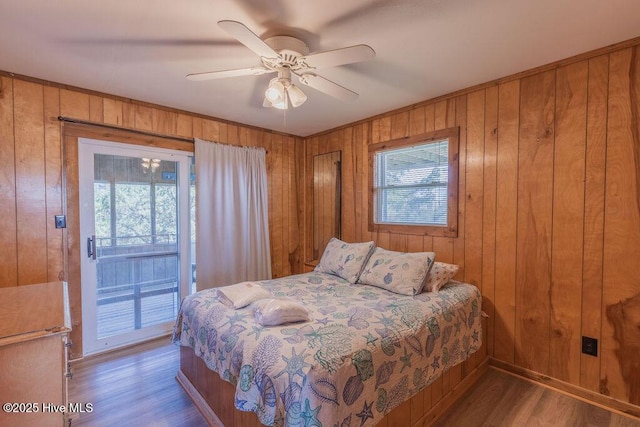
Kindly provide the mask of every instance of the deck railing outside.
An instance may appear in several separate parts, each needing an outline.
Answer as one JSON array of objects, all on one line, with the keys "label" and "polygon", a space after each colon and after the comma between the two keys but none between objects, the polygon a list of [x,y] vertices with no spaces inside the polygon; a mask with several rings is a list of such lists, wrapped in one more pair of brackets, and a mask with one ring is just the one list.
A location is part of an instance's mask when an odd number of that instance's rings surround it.
[{"label": "deck railing outside", "polygon": [[98,339],[143,328],[149,326],[174,320],[179,306],[178,252],[177,241],[175,234],[96,238],[98,259],[97,282]]}]

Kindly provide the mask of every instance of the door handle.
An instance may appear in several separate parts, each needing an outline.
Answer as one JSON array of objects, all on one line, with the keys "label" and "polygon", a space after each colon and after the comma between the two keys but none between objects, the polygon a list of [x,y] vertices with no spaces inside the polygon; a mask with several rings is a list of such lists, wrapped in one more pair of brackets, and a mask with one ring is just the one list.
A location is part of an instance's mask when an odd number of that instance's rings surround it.
[{"label": "door handle", "polygon": [[87,238],[87,257],[96,260],[96,256],[97,256],[96,252],[95,235],[91,235],[93,236]]}]

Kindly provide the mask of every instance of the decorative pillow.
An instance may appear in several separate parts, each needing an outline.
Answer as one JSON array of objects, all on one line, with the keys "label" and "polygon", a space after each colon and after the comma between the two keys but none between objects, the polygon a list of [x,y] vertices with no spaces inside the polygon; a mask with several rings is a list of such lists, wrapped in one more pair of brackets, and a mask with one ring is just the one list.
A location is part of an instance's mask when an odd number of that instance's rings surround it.
[{"label": "decorative pillow", "polygon": [[274,298],[269,298],[257,301],[253,304],[254,312],[254,319],[263,326],[273,326],[296,322],[309,321],[309,311],[299,302],[293,300]]},{"label": "decorative pillow", "polygon": [[362,243],[346,243],[334,237],[328,243],[320,261],[314,271],[336,275],[352,283],[356,282],[364,266],[374,247],[374,241]]},{"label": "decorative pillow", "polygon": [[410,296],[418,294],[422,291],[424,285],[428,274],[434,262],[435,254],[431,252],[410,253],[396,252],[383,249],[378,247],[374,251],[367,263],[359,279],[358,283],[376,286],[397,293]]},{"label": "decorative pillow", "polygon": [[459,267],[458,265],[449,264],[440,262],[435,262],[428,276],[424,289],[425,292],[436,292],[438,291],[453,278],[458,271]]}]

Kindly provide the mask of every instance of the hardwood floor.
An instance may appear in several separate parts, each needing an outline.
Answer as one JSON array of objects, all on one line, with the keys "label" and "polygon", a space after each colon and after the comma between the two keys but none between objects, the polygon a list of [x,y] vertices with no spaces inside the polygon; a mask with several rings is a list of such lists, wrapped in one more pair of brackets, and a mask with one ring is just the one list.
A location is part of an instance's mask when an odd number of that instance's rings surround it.
[{"label": "hardwood floor", "polygon": [[[179,348],[170,344],[168,337],[72,363],[74,376],[70,383],[69,402],[89,402],[93,404],[94,412],[82,414],[72,422],[72,426],[172,426],[186,427],[207,426],[205,421],[175,379],[179,364]],[[446,413],[436,422],[435,426],[528,426],[555,426],[640,427],[640,421],[616,414],[495,369],[490,369],[483,378]]]},{"label": "hardwood floor", "polygon": [[150,342],[92,357],[72,363],[73,378],[69,383],[69,402],[89,402],[93,404],[93,412],[81,414],[79,418],[73,418],[72,426],[115,426],[119,427],[134,426],[200,427],[208,425],[175,379],[179,364],[179,347],[170,344],[168,336]]},{"label": "hardwood floor", "polygon": [[580,400],[498,370],[490,368],[472,389],[466,394],[434,424],[439,427],[494,426],[524,426],[603,427],[640,427],[640,420],[635,420],[587,403]]}]

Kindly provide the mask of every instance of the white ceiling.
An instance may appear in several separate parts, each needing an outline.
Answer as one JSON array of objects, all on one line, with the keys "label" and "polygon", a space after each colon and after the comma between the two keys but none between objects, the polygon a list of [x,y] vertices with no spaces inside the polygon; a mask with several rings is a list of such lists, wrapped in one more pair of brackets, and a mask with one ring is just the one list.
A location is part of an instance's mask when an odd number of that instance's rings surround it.
[{"label": "white ceiling", "polygon": [[[234,0],[128,0],[0,0],[0,70],[149,102],[301,136],[305,136],[611,44],[640,36],[640,0]],[[261,37],[292,35],[303,39],[313,52],[364,43],[376,50],[375,60],[318,71],[321,75],[360,94],[358,101],[346,104],[306,86],[300,86],[310,99],[302,106],[285,112],[262,107],[264,89],[272,75],[252,76],[197,82],[185,80],[185,74],[261,65],[257,56],[217,26],[219,20],[239,20]]]}]

